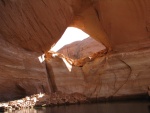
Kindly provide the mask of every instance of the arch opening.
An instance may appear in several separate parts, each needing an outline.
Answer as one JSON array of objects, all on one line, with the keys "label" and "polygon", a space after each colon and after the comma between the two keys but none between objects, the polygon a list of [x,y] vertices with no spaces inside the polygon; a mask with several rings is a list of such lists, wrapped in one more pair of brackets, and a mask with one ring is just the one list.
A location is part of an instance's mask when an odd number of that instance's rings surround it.
[{"label": "arch opening", "polygon": [[89,35],[81,30],[77,28],[73,27],[68,27],[60,39],[50,50],[51,51],[57,52],[66,45],[70,44],[76,41],[81,41],[89,37]]},{"label": "arch opening", "polygon": [[64,63],[70,72],[72,68],[72,65],[80,66],[84,65],[84,64],[87,60],[87,58],[89,62],[90,61],[94,58],[100,54],[101,54],[101,51],[106,49],[106,47],[101,43],[97,41],[91,37],[86,33],[79,29],[74,27],[68,27],[58,42],[51,48],[49,52],[50,52],[52,57],[58,56],[61,57]]}]

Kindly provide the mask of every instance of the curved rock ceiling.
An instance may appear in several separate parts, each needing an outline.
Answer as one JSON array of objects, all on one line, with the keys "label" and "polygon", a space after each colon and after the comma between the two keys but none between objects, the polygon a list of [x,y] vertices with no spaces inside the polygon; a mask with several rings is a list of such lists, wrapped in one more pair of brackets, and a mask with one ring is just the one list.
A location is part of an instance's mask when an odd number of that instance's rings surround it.
[{"label": "curved rock ceiling", "polygon": [[16,45],[18,45],[26,49],[34,51],[47,51],[53,43],[57,41],[61,36],[61,35],[65,30],[66,28],[73,18],[73,11],[71,7],[69,6],[67,2],[58,0],[52,0],[54,1],[46,0],[41,0],[37,1],[33,0],[9,0],[5,1],[1,1],[0,8],[0,24],[1,22],[0,29],[0,33],[4,36],[6,40]]},{"label": "curved rock ceiling", "polygon": [[51,0],[53,1],[47,0],[42,0],[38,1],[32,0],[0,0],[0,33],[4,38],[6,40],[11,43],[22,47],[28,50],[36,51],[41,52],[46,52],[50,48],[52,44],[56,43],[63,33],[68,26],[74,26],[79,28],[83,30],[89,34],[98,41],[102,42],[107,48],[112,48],[114,49],[117,45],[121,45],[127,43],[149,40],[150,34],[150,0],[87,0]]}]

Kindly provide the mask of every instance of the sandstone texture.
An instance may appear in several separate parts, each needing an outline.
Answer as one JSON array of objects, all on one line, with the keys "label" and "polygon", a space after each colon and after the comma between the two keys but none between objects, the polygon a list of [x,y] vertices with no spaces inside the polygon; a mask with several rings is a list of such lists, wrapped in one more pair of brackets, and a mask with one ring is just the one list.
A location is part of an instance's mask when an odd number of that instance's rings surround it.
[{"label": "sandstone texture", "polygon": [[[0,3],[0,79],[0,101],[4,101],[24,97],[28,95],[40,93],[54,93],[58,91],[68,94],[75,93],[79,93],[91,98],[105,98],[123,96],[142,94],[148,94],[150,85],[149,69],[150,65],[150,8],[150,0],[41,0],[37,1],[33,0],[1,0]],[[100,43],[100,44],[94,42],[88,41],[84,44],[76,44],[71,47],[73,45],[66,46],[62,53],[67,56],[56,53],[48,53],[48,52],[52,45],[58,41],[68,26],[77,27],[85,32]],[[46,61],[40,62],[38,58],[43,59],[42,54],[46,54]],[[102,46],[107,48],[101,50]],[[99,48],[97,52],[96,48]]]},{"label": "sandstone texture", "polygon": [[5,37],[4,39],[8,41],[9,42],[24,48],[28,50],[37,51],[43,52],[50,49],[51,45],[59,39],[72,19],[73,15],[73,11],[71,7],[69,6],[67,2],[58,0],[48,1],[50,0],[42,0],[38,1],[30,0],[2,0],[0,3],[0,32],[3,37]]},{"label": "sandstone texture", "polygon": [[149,59],[150,51],[149,49],[144,49],[143,47],[143,49],[135,51],[122,53],[123,52],[107,54],[104,56],[96,58],[94,60],[86,62],[83,66],[80,67],[71,65],[66,63],[68,61],[65,62],[64,58],[56,56],[56,57],[49,59],[46,63],[51,66],[54,77],[55,85],[57,91],[60,91],[68,93],[78,92],[90,98],[99,98],[120,97],[129,96],[133,95],[148,94],[149,90],[150,81],[149,74],[150,73],[149,69],[150,63]]},{"label": "sandstone texture", "polygon": [[127,1],[121,0],[112,0],[114,1],[108,0],[93,0],[93,3],[91,7],[89,7],[76,16],[72,25],[77,27],[88,33],[92,37],[99,41],[103,44],[108,48],[110,47],[114,49],[119,46],[123,44],[133,43],[136,41],[141,41],[149,39],[150,35],[150,26],[149,28],[150,22],[150,1],[148,0],[125,0]]},{"label": "sandstone texture", "polygon": [[1,39],[0,40],[0,83],[0,101],[5,101],[13,99],[21,98],[27,95],[36,94],[41,92],[42,93],[49,93],[50,91],[48,83],[47,74],[47,72],[45,66],[45,62],[41,63],[40,62],[38,58],[40,54],[35,52],[30,52],[23,49],[18,48],[8,43]]},{"label": "sandstone texture", "polygon": [[108,0],[103,1],[99,0],[67,0],[63,1],[57,0],[50,1],[48,0],[44,0],[35,2],[34,0],[21,0],[23,1],[15,0],[5,0],[7,1],[2,0],[0,3],[0,33],[4,38],[6,40],[13,44],[26,49],[34,51],[46,52],[59,39],[67,27],[70,25],[81,29],[87,33],[92,37],[103,44],[108,48],[116,49],[115,47],[125,43],[129,43],[137,41],[141,41],[149,39],[150,34],[149,32],[150,26],[149,28],[150,20],[150,5],[149,7],[150,1],[148,0],[116,0],[112,1]]}]

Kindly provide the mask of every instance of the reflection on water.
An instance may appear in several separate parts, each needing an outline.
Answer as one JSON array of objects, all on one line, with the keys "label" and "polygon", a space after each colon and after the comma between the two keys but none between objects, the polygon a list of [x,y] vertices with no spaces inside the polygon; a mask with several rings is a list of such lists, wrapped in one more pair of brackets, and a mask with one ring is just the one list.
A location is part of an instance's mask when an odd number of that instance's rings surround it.
[{"label": "reflection on water", "polygon": [[32,109],[28,109],[14,112],[17,113],[150,113],[150,102],[146,101],[136,101],[134,102],[119,102],[103,103],[90,104],[78,105],[61,106],[53,107],[42,108]]}]

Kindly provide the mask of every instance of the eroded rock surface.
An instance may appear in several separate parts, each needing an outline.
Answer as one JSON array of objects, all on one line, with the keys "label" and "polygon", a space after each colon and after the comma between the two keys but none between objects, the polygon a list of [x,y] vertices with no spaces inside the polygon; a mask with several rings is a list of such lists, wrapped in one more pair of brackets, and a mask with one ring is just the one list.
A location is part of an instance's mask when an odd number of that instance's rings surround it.
[{"label": "eroded rock surface", "polygon": [[107,47],[111,46],[113,50],[114,49],[119,46],[123,44],[133,43],[137,41],[137,43],[144,40],[148,40],[150,36],[150,9],[150,1],[148,0],[125,0],[127,1],[121,0],[112,0],[114,1],[108,0],[93,0],[93,3],[91,7],[89,7],[85,10],[76,16],[76,17],[72,26],[75,26],[81,29],[87,33],[92,37],[99,41]]},{"label": "eroded rock surface", "polygon": [[60,91],[68,93],[78,92],[90,98],[102,98],[117,97],[121,97],[133,95],[148,94],[150,82],[149,72],[149,65],[150,67],[149,60],[150,50],[148,49],[144,49],[143,47],[143,49],[135,51],[122,53],[115,53],[107,54],[104,56],[98,57],[91,61],[86,62],[82,67],[75,66],[71,65],[68,65],[61,57],[57,56],[46,61],[47,64],[51,66],[55,81],[55,85],[56,85],[58,91]]},{"label": "eroded rock surface", "polygon": [[71,21],[73,17],[73,10],[68,3],[69,0],[65,1],[55,0],[51,1],[47,0],[38,1],[30,0],[21,0],[23,1],[17,0],[10,0],[6,1],[2,0],[0,3],[0,32],[2,36],[3,34],[4,39],[8,41],[9,42],[29,50],[43,52],[50,49],[51,45],[59,39]]},{"label": "eroded rock surface", "polygon": [[46,0],[38,1],[35,4],[34,0],[21,0],[23,1],[15,0],[10,0],[6,1],[2,0],[0,3],[0,32],[3,36],[5,40],[9,41],[9,42],[29,50],[36,51],[41,51],[45,52],[50,49],[50,48],[61,36],[65,30],[69,25],[74,26],[81,29],[87,33],[92,37],[103,44],[108,48],[112,47],[113,49],[117,46],[126,43],[131,43],[136,41],[140,41],[149,39],[150,33],[149,34],[150,24],[150,5],[149,7],[150,1],[148,0],[126,0],[128,1],[120,0],[116,0],[112,1],[108,0],[103,1],[99,0],[67,0],[63,1],[57,0],[50,1]]},{"label": "eroded rock surface", "polygon": [[36,4],[34,0],[21,0],[23,1],[17,0],[2,0],[0,3],[0,33],[4,38],[4,39],[13,44],[31,51],[45,52],[49,50],[54,43],[56,43],[61,36],[65,30],[71,23],[73,20],[74,16],[80,12],[87,6],[91,3],[91,0],[90,1],[84,0],[62,0],[64,1],[58,0],[54,0],[50,1],[48,0],[36,1]]},{"label": "eroded rock surface", "polygon": [[49,93],[50,91],[47,78],[47,72],[45,68],[45,62],[41,63],[40,62],[38,58],[39,57],[41,53],[31,52],[19,48],[5,41],[0,38],[0,81],[0,101],[4,101],[8,100],[15,99],[23,97],[27,95],[36,94],[42,92]]},{"label": "eroded rock surface", "polygon": [[[149,74],[150,38],[150,0],[50,0],[41,0],[37,1],[31,0],[1,0],[0,3],[0,68],[0,100],[6,100],[18,98],[28,95],[41,92],[49,92],[49,86],[52,92],[59,91],[69,93],[78,92],[92,98],[99,97],[123,96],[147,93],[149,89]],[[79,28],[87,33],[92,37],[103,44],[107,48],[101,53],[98,52],[92,56],[77,60],[73,60],[65,57],[60,57],[56,55],[56,58],[51,57],[47,59],[46,64],[39,62],[38,57],[47,52],[51,47],[61,36],[68,26],[73,26]]]}]

